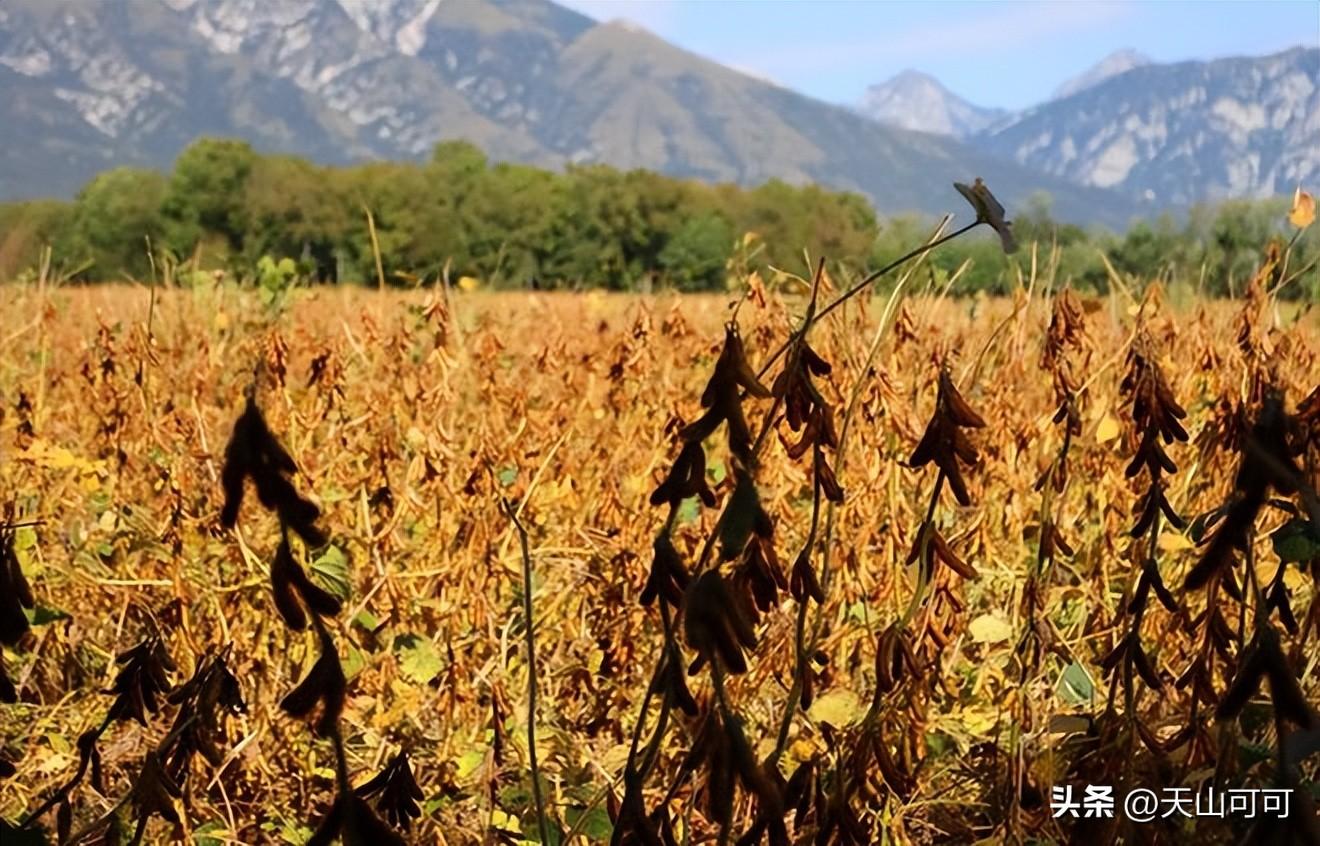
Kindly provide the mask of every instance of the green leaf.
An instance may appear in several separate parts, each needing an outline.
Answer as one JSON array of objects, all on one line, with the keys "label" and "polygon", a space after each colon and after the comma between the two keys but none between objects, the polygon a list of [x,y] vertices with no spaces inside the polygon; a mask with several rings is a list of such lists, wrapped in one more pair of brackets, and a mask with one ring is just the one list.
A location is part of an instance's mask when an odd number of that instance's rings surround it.
[{"label": "green leaf", "polygon": [[1094,683],[1088,671],[1080,663],[1073,661],[1062,673],[1058,686],[1058,693],[1066,701],[1075,705],[1084,705],[1092,703],[1095,691]]},{"label": "green leaf", "polygon": [[721,482],[727,477],[727,471],[723,462],[717,459],[708,466],[708,473],[716,485]]},{"label": "green leaf", "polygon": [[1239,739],[1239,766],[1244,770],[1274,757],[1274,750],[1270,745],[1249,742],[1245,739]]},{"label": "green leaf", "polygon": [[34,609],[24,609],[24,613],[28,619],[29,624],[34,627],[45,625],[62,620],[72,619],[71,615],[61,609],[53,608],[39,604]]},{"label": "green leaf", "polygon": [[570,828],[574,828],[590,842],[608,842],[613,834],[613,826],[607,810],[602,807],[596,807],[588,811],[584,811],[570,806],[565,812],[565,819]]},{"label": "green leaf", "polygon": [[456,780],[463,781],[467,779],[481,766],[487,754],[484,746],[471,748],[460,756],[456,762],[457,769],[455,775]]},{"label": "green leaf", "polygon": [[1320,530],[1311,522],[1302,518],[1293,518],[1271,534],[1271,538],[1274,551],[1282,562],[1306,562],[1320,557]]},{"label": "green leaf", "polygon": [[337,545],[330,545],[317,557],[310,564],[312,578],[323,588],[342,601],[347,601],[351,592],[351,584],[347,556]]},{"label": "green leaf", "polygon": [[342,661],[343,671],[347,679],[351,681],[366,667],[366,660],[364,654],[354,644],[348,644]]},{"label": "green leaf", "polygon": [[507,466],[500,469],[497,473],[498,480],[503,487],[509,487],[514,483],[517,477],[517,467]]},{"label": "green leaf", "polygon": [[23,552],[36,546],[37,536],[34,528],[30,526],[23,526],[15,530],[13,537],[13,548],[15,552]]},{"label": "green leaf", "polygon": [[677,516],[680,523],[691,523],[698,519],[700,512],[700,508],[698,500],[695,496],[684,500],[679,507]]},{"label": "green leaf", "polygon": [[228,832],[224,825],[213,820],[193,830],[193,839],[197,846],[224,846],[226,840],[224,835]]},{"label": "green leaf", "polygon": [[435,678],[443,668],[443,663],[432,642],[428,639],[416,634],[409,633],[397,636],[393,644],[401,674],[407,679],[418,684],[426,684]]},{"label": "green leaf", "polygon": [[357,625],[369,632],[375,632],[381,625],[379,619],[368,611],[364,609],[354,617],[353,622]]}]

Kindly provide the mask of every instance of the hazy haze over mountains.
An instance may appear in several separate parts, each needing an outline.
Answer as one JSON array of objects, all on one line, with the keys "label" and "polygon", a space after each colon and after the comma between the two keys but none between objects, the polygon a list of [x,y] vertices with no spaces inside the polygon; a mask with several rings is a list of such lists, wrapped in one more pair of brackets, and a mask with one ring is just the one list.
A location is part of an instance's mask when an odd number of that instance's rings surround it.
[{"label": "hazy haze over mountains", "polygon": [[[1183,69],[1175,80],[1115,95],[1111,87],[1137,72],[1160,74],[1183,65],[1137,67],[1051,104],[1014,116],[964,103],[928,77],[872,89],[870,100],[897,128],[751,77],[678,48],[635,26],[597,21],[543,0],[6,0],[0,7],[0,110],[19,131],[0,151],[0,199],[71,195],[97,171],[124,163],[164,168],[198,134],[246,137],[260,150],[296,153],[324,163],[424,157],[438,140],[467,138],[494,158],[552,167],[595,162],[654,169],[671,175],[752,184],[775,178],[859,191],[884,212],[958,209],[949,182],[981,175],[1011,207],[1039,189],[1051,192],[1061,218],[1123,226],[1131,215],[1149,210],[1142,193],[1153,179],[1158,202],[1183,201],[1155,175],[1166,165],[1213,177],[1208,185],[1257,192],[1312,172],[1315,152],[1277,150],[1315,131],[1314,51],[1264,59],[1229,74],[1240,80],[1221,91],[1221,73]],[[1130,134],[1135,160],[1129,165],[1122,154]],[[1202,117],[1183,119],[1184,102]]]}]

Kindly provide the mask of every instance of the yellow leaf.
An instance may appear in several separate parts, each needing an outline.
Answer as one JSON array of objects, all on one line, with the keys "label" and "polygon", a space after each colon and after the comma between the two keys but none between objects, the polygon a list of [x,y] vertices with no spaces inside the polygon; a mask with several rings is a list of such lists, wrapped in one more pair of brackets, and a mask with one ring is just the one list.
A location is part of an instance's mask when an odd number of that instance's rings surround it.
[{"label": "yellow leaf", "polygon": [[814,721],[827,723],[839,729],[855,722],[863,716],[865,711],[859,698],[852,691],[840,688],[832,690],[817,698],[808,712]]},{"label": "yellow leaf", "polygon": [[811,740],[805,737],[799,737],[792,742],[787,751],[790,759],[798,763],[802,763],[812,759],[819,750],[818,745]]},{"label": "yellow leaf", "polygon": [[474,277],[470,276],[462,276],[458,281],[458,287],[465,292],[469,292],[477,290],[480,286],[480,281]]},{"label": "yellow leaf", "polygon": [[1096,432],[1096,439],[1098,443],[1103,444],[1114,440],[1120,435],[1120,424],[1112,415],[1106,414],[1098,424]]},{"label": "yellow leaf", "polygon": [[1161,534],[1158,541],[1158,545],[1161,550],[1165,552],[1178,552],[1187,550],[1193,548],[1193,543],[1184,536],[1180,534],[1166,532]]},{"label": "yellow leaf", "polygon": [[985,614],[973,620],[968,626],[968,630],[973,640],[978,643],[996,643],[1008,640],[1014,634],[1011,624],[1002,617],[990,614]]},{"label": "yellow leaf", "polygon": [[963,728],[974,737],[982,737],[988,735],[999,722],[1001,715],[996,708],[988,707],[969,707],[962,710],[960,714],[960,720]]},{"label": "yellow leaf", "polygon": [[1295,192],[1293,204],[1289,214],[1289,220],[1297,229],[1304,229],[1308,227],[1314,222],[1316,214],[1316,206],[1314,198],[1309,192],[1302,191],[1299,186]]}]

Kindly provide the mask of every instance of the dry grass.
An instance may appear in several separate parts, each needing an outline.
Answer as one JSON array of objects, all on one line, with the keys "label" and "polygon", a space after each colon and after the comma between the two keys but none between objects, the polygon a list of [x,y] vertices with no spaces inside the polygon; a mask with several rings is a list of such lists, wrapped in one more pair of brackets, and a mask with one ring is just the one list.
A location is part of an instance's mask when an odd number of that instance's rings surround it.
[{"label": "dry grass", "polygon": [[[607,791],[616,795],[635,717],[657,654],[659,620],[637,605],[661,514],[646,499],[677,452],[674,423],[698,417],[697,399],[721,346],[728,301],[718,297],[384,293],[357,290],[300,292],[277,319],[233,287],[185,292],[112,287],[4,290],[7,320],[0,332],[0,498],[42,525],[19,533],[20,560],[42,607],[71,615],[36,627],[26,647],[5,659],[24,701],[0,708],[0,751],[17,762],[17,776],[0,783],[0,817],[18,818],[69,776],[78,761],[73,741],[104,715],[115,654],[138,642],[158,616],[182,681],[202,655],[230,643],[249,711],[230,721],[233,754],[190,783],[185,826],[226,842],[302,842],[334,792],[334,753],[276,707],[316,657],[316,637],[286,630],[273,610],[266,570],[278,529],[249,502],[234,535],[219,529],[223,449],[257,362],[265,361],[263,411],[301,468],[296,484],[323,504],[322,523],[350,561],[351,594],[334,628],[351,684],[343,724],[349,767],[359,782],[407,747],[426,797],[418,841],[460,844],[537,828],[526,764],[526,681],[519,545],[501,501],[519,503],[532,542],[540,677],[538,747],[552,818],[588,838],[608,837]],[[954,588],[966,603],[926,715],[927,741],[914,795],[901,802],[856,798],[868,825],[917,842],[1005,836],[1009,737],[1021,725],[1030,786],[1046,792],[1071,762],[1048,724],[1053,714],[1099,713],[1107,691],[1098,665],[1123,627],[1114,614],[1137,566],[1126,534],[1141,485],[1122,474],[1136,446],[1119,385],[1137,308],[1121,294],[1091,304],[1091,348],[1079,354],[1082,428],[1069,457],[1072,484],[1056,507],[1074,556],[1059,559],[1040,599],[1060,642],[1025,685],[1017,682],[1020,585],[1035,561],[1042,499],[1033,487],[1059,448],[1055,393],[1039,364],[1051,304],[1038,293],[1032,301],[910,300],[870,372],[861,372],[881,303],[848,304],[813,330],[812,345],[835,366],[820,390],[840,410],[862,380],[842,481],[821,647],[830,658],[810,712],[794,718],[784,767],[810,757],[864,710],[873,690],[875,641],[911,601],[914,575],[902,565],[924,516],[932,475],[904,467],[934,406],[936,365],[943,360],[987,426],[973,432],[981,463],[966,476],[974,504],[961,510],[947,497],[936,518],[980,578]],[[1143,318],[1192,438],[1168,448],[1180,471],[1165,478],[1173,507],[1188,517],[1218,506],[1230,489],[1237,455],[1219,445],[1232,403],[1248,399],[1250,362],[1236,344],[1238,303],[1209,303],[1194,310],[1148,309]],[[766,616],[749,672],[728,682],[762,756],[771,749],[794,664],[794,603]],[[804,541],[812,502],[808,472],[772,443],[757,481],[787,562]],[[1255,323],[1273,344],[1272,364],[1290,410],[1320,379],[1320,334],[1313,319],[1266,312]],[[160,718],[147,729],[119,724],[105,738],[107,796],[82,786],[75,795],[79,822],[97,817],[125,794],[145,748],[169,728]],[[787,338],[802,301],[777,297],[742,305],[738,320],[754,366]],[[1143,638],[1161,672],[1175,679],[1193,657],[1194,639],[1177,616],[1152,607]],[[1198,553],[1167,524],[1159,540],[1166,583],[1176,590]],[[1178,729],[1187,694],[1172,687],[1140,702],[1153,732]],[[682,508],[674,541],[689,559],[714,526],[715,510]],[[1094,707],[1059,693],[1067,655],[1095,681]],[[1313,632],[1295,667],[1312,702],[1318,693]],[[1288,583],[1300,617],[1316,594],[1312,578],[1296,567]],[[727,497],[733,482],[721,450],[709,454],[716,496]],[[1017,823],[1045,837],[1062,836],[1038,806]],[[682,758],[692,729],[683,723],[665,745],[666,760]],[[713,842],[713,829],[694,812],[692,842]],[[1266,512],[1259,527],[1260,549],[1283,517]],[[1269,760],[1240,772],[1264,784]],[[155,821],[148,839],[167,841],[171,826]]]}]

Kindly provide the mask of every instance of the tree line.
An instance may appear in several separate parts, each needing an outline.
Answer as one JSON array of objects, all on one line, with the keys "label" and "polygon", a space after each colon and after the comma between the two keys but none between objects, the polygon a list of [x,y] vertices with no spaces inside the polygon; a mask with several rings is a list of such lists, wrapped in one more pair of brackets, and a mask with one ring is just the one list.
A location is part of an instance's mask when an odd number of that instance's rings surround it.
[{"label": "tree line", "polygon": [[[123,167],[96,175],[71,202],[40,200],[0,204],[0,280],[31,275],[47,249],[58,273],[84,282],[150,277],[153,261],[250,277],[261,262],[290,260],[301,276],[320,282],[375,282],[377,249],[386,283],[397,284],[446,269],[454,280],[467,275],[490,287],[604,287],[622,291],[657,285],[693,291],[723,289],[731,267],[804,269],[804,252],[859,269],[881,264],[905,252],[929,233],[932,222],[915,215],[879,219],[867,199],[858,194],[772,181],[753,188],[675,179],[644,170],[623,171],[604,165],[574,165],[561,172],[490,161],[467,142],[443,142],[425,162],[386,162],[327,168],[293,156],[259,154],[243,141],[203,138],[182,151],[170,173]],[[968,260],[957,290],[1001,293],[1012,288],[1034,241],[1041,261],[1053,254],[1056,279],[1103,292],[1114,271],[1141,279],[1189,280],[1207,294],[1228,294],[1245,284],[1270,238],[1286,237],[1287,199],[1227,202],[1192,209],[1182,220],[1137,221],[1122,235],[1058,222],[1051,217],[1048,196],[1036,195],[1023,209],[1009,209],[1025,251],[1007,258],[991,239],[960,239],[932,255],[931,273],[946,279]],[[1296,268],[1320,253],[1310,232],[1293,247]],[[950,208],[961,215],[964,210],[951,188]]]}]

